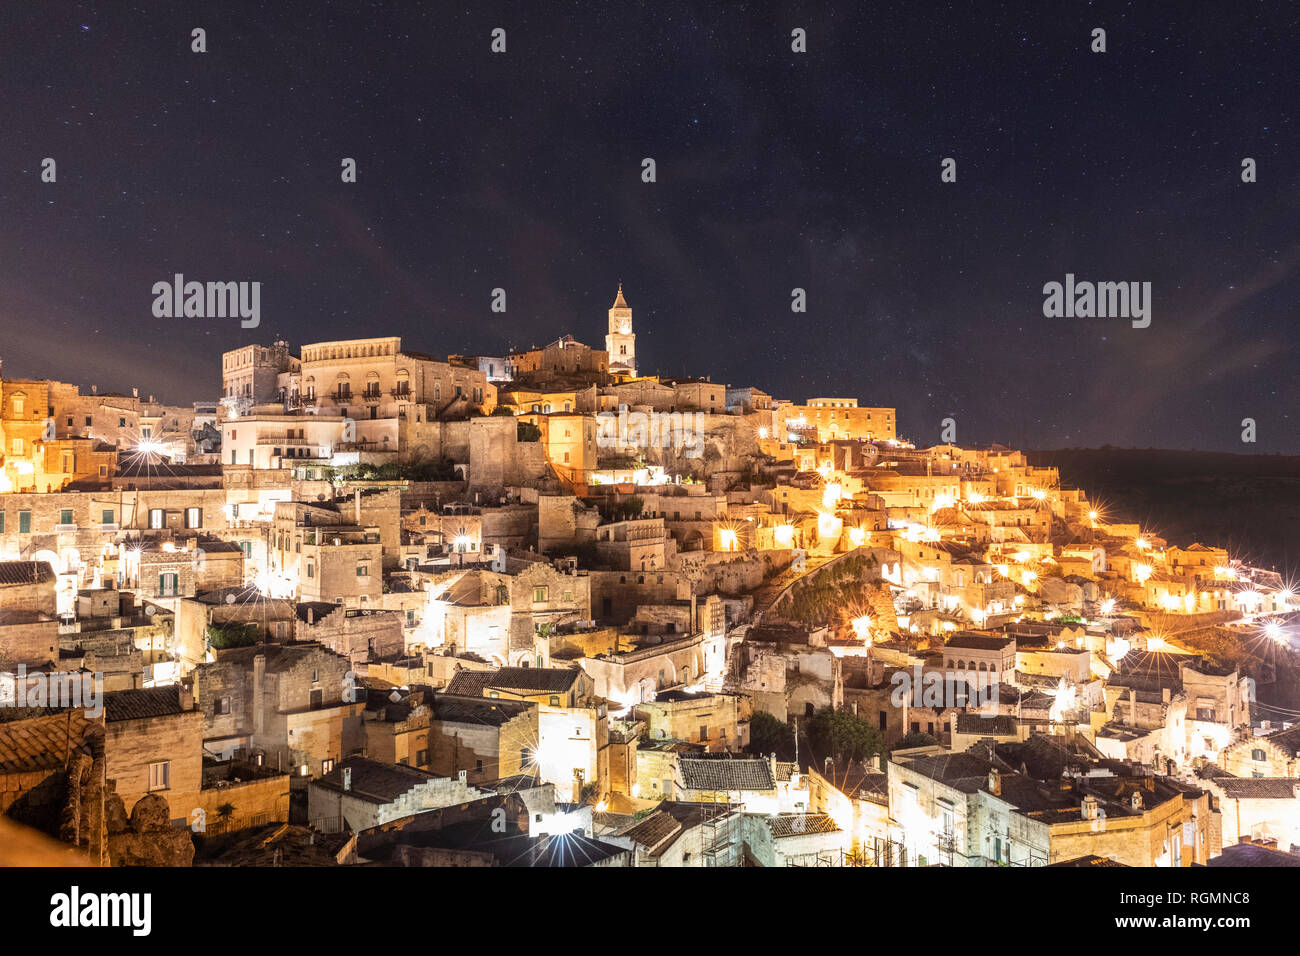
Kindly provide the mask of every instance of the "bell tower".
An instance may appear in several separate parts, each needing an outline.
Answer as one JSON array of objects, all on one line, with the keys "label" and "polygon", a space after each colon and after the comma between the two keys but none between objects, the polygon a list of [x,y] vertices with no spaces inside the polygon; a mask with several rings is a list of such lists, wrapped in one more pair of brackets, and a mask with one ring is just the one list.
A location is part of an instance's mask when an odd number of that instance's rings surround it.
[{"label": "bell tower", "polygon": [[623,374],[636,378],[635,341],[636,337],[632,330],[632,310],[625,301],[620,281],[615,301],[608,312],[609,320],[609,331],[606,337],[606,347],[609,357],[609,371],[613,374]]}]

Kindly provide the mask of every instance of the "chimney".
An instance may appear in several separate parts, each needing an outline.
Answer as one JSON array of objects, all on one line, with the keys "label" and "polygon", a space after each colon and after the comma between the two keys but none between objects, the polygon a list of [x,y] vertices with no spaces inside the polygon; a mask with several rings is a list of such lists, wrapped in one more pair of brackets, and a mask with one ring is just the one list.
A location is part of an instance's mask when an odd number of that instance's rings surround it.
[{"label": "chimney", "polygon": [[361,491],[359,488],[354,490],[354,516],[355,514],[354,524],[361,525]]},{"label": "chimney", "polygon": [[133,387],[132,391],[133,393],[133,397],[138,399],[139,395],[138,387]]},{"label": "chimney", "polygon": [[874,768],[876,772],[883,772],[883,755],[877,752],[873,759]]},{"label": "chimney", "polygon": [[1131,808],[1136,811],[1141,811],[1143,808],[1143,799],[1140,791],[1134,791],[1130,798],[1131,804]]},{"label": "chimney", "polygon": [[1168,704],[1171,699],[1171,689],[1168,687],[1163,687],[1162,690],[1162,699],[1163,703]]},{"label": "chimney", "polygon": [[1099,809],[1096,797],[1092,794],[1088,794],[1083,798],[1081,806],[1081,815],[1084,820],[1092,820],[1097,818]]},{"label": "chimney", "polygon": [[307,623],[309,626],[314,624],[314,608],[308,605],[307,612]]},{"label": "chimney", "polygon": [[1001,788],[1000,771],[995,768],[990,768],[988,778],[988,788],[991,794],[995,796],[1000,796],[1001,792]]},{"label": "chimney", "polygon": [[352,767],[344,767],[342,770],[342,780],[343,790],[346,792],[350,792],[352,788]]},{"label": "chimney", "polygon": [[258,654],[253,660],[253,698],[254,720],[254,732],[260,735],[264,730],[264,706],[262,698],[262,693],[265,676],[266,659],[265,654]]}]

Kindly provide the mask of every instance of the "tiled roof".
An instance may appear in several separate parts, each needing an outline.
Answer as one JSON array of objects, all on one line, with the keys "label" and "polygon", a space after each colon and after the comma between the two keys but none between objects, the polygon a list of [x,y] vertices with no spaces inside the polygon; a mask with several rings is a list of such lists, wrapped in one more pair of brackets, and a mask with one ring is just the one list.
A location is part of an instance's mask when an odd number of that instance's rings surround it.
[{"label": "tiled roof", "polygon": [[963,734],[976,734],[984,736],[1012,736],[1016,734],[1019,725],[1017,719],[1010,715],[986,715],[975,713],[959,713],[956,718],[956,732]]},{"label": "tiled roof", "polygon": [[883,804],[887,803],[887,774],[866,763],[841,759],[827,762],[811,769],[819,772],[821,776],[842,793],[851,798],[861,799]]},{"label": "tiled roof", "polygon": [[493,699],[477,696],[463,696],[440,692],[432,697],[433,720],[494,726],[500,726],[537,706],[530,702]]},{"label": "tiled roof", "polygon": [[1220,777],[1215,779],[1215,784],[1222,789],[1227,797],[1250,799],[1295,799],[1300,785],[1300,778],[1278,777],[1247,778],[1241,777]]},{"label": "tiled roof", "polygon": [[2,561],[0,565],[0,586],[15,586],[51,582],[55,579],[53,570],[48,562],[40,561]]},{"label": "tiled roof", "polygon": [[1262,738],[1255,738],[1265,740],[1288,753],[1300,756],[1300,723],[1288,728],[1269,734]]},{"label": "tiled roof", "polygon": [[679,757],[683,787],[688,790],[717,791],[768,791],[776,789],[769,761],[759,758],[747,758],[688,756]]},{"label": "tiled roof", "polygon": [[97,732],[97,728],[79,708],[23,720],[0,723],[0,773],[15,773],[63,768],[70,750],[79,749],[88,736]]},{"label": "tiled roof", "polygon": [[518,691],[542,693],[553,692],[568,692],[583,672],[578,668],[555,668],[503,667],[496,671],[487,686]]},{"label": "tiled roof", "polygon": [[454,674],[445,691],[449,694],[465,696],[482,696],[484,690],[493,679],[495,675],[495,670],[461,670]]},{"label": "tiled roof", "polygon": [[983,650],[999,650],[1015,642],[1013,637],[998,637],[970,634],[964,634],[952,637],[945,644],[945,648]]},{"label": "tiled roof", "polygon": [[1300,855],[1283,852],[1265,846],[1253,844],[1237,844],[1224,847],[1221,855],[1208,861],[1207,866],[1215,867],[1300,867]]},{"label": "tiled roof", "polygon": [[[351,796],[377,804],[391,803],[416,786],[435,779],[437,775],[409,766],[382,763],[362,757],[349,757],[340,762],[330,773],[312,783],[337,792],[348,792]],[[344,769],[351,769],[351,790],[345,791],[343,781]]]},{"label": "tiled roof", "polygon": [[795,813],[766,818],[767,825],[774,839],[803,836],[811,834],[821,834],[838,832],[840,828],[829,815],[822,813],[809,813],[803,814]]},{"label": "tiled roof", "polygon": [[652,852],[659,848],[682,831],[682,825],[670,814],[661,810],[656,810],[627,830],[622,835]]},{"label": "tiled roof", "polygon": [[180,698],[180,687],[175,685],[161,687],[112,691],[104,694],[104,714],[106,722],[110,723],[124,720],[139,719],[183,713]]},{"label": "tiled roof", "polygon": [[946,783],[964,792],[973,793],[986,784],[988,779],[988,772],[993,766],[989,761],[967,753],[956,753],[927,756],[909,760],[902,766],[923,776]]},{"label": "tiled roof", "polygon": [[336,610],[344,606],[326,602],[303,602],[295,605],[295,616],[306,624],[310,617],[313,623],[317,623]]}]

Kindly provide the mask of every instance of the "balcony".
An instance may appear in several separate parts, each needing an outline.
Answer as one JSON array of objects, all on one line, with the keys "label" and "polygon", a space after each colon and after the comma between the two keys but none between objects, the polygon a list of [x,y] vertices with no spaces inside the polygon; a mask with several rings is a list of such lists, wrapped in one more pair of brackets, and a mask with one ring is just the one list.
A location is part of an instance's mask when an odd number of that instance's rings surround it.
[{"label": "balcony", "polygon": [[374,403],[382,400],[382,394],[378,389],[372,390],[369,389],[360,393],[361,399],[364,403]]},{"label": "balcony", "polygon": [[256,444],[260,446],[268,446],[275,445],[299,447],[316,447],[321,443],[301,437],[290,437],[285,434],[269,434],[263,433],[257,437]]},{"label": "balcony", "polygon": [[403,401],[408,401],[412,399],[412,393],[409,387],[400,387],[389,390],[388,394],[394,398]]},{"label": "balcony", "polygon": [[336,391],[328,395],[334,402],[339,403],[351,402],[355,398],[350,391]]}]

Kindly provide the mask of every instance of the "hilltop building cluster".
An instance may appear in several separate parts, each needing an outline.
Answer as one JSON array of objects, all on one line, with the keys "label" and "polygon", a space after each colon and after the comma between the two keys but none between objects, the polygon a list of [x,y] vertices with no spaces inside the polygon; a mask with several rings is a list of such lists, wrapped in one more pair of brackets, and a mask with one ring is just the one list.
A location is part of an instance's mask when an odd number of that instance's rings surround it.
[{"label": "hilltop building cluster", "polygon": [[[619,286],[602,349],[564,335],[547,344],[497,355],[426,355],[398,336],[247,346],[223,354],[213,400],[182,407],[40,379],[0,379],[0,813],[50,834],[68,857],[113,864],[287,864],[699,866],[780,865],[1229,865],[1258,858],[1300,865],[1300,728],[1267,701],[1291,654],[1297,599],[1281,578],[1209,545],[1178,546],[1118,516],[1011,447],[920,446],[900,436],[895,411],[842,396],[783,401],[757,387],[645,373],[630,308]],[[88,676],[101,693],[95,708],[69,706],[58,691]],[[853,723],[860,746],[817,730],[833,717]]]}]

